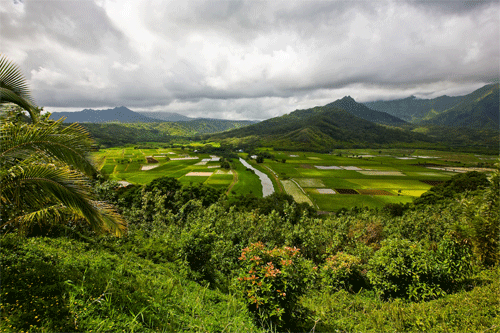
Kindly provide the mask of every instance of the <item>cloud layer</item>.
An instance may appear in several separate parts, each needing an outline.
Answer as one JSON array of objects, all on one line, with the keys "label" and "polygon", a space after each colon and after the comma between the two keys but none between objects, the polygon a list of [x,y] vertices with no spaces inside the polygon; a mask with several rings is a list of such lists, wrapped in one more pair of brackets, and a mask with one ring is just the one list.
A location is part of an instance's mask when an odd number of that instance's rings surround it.
[{"label": "cloud layer", "polygon": [[465,94],[489,82],[498,81],[500,57],[500,4],[496,1],[252,1],[110,1],[16,1],[0,1],[0,51],[19,64],[29,80],[37,103],[49,110],[78,110],[90,107],[110,107],[124,105],[134,110],[161,110],[181,113],[186,115],[235,119],[263,119],[304,108],[325,104],[349,94],[359,102],[380,99],[402,98],[411,95],[430,97]]}]

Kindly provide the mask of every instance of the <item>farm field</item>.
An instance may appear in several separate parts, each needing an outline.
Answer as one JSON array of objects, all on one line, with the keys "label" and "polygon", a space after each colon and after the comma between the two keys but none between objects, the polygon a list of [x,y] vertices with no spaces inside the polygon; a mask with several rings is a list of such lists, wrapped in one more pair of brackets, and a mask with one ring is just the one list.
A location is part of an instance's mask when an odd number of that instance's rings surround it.
[{"label": "farm field", "polygon": [[193,183],[204,183],[211,186],[227,188],[233,180],[234,175],[233,171],[222,169],[218,158],[207,154],[199,154],[178,148],[136,149],[132,147],[119,147],[106,149],[93,153],[93,156],[99,168],[113,180],[122,181],[140,185],[146,184],[157,178],[165,176],[176,178],[182,183],[186,184]]},{"label": "farm field", "polygon": [[[274,159],[265,159],[262,164],[257,164],[255,160],[248,160],[251,165],[266,173],[272,179],[276,191],[283,191],[293,196],[297,202],[307,202],[320,211],[335,211],[342,208],[361,207],[380,208],[389,203],[407,203],[429,190],[432,186],[448,179],[457,173],[469,170],[489,171],[485,168],[477,167],[490,157],[471,154],[421,150],[411,151],[396,149],[372,150],[338,150],[331,154],[295,152],[266,151],[274,155]],[[221,169],[218,157],[177,148],[135,149],[131,146],[106,149],[92,153],[99,168],[113,180],[124,181],[135,184],[146,184],[159,177],[166,176],[177,178],[183,184],[200,183],[219,188],[230,189],[228,196],[251,194],[262,197],[262,188],[259,178],[234,158],[232,162],[232,170]],[[247,158],[249,154],[239,153],[240,157]]]},{"label": "farm field", "polygon": [[304,191],[289,186],[284,187],[286,192],[295,197],[297,202],[304,202],[304,192],[309,198],[315,207],[323,211],[334,211],[344,207],[348,208],[356,206],[361,207],[380,208],[389,203],[406,203],[423,194],[434,185],[447,180],[459,172],[476,171],[487,172],[491,169],[477,167],[483,161],[491,157],[462,153],[455,153],[426,150],[413,150],[390,149],[378,150],[362,149],[356,150],[338,150],[331,154],[325,154],[301,152],[287,152],[273,151],[274,159],[265,159],[263,165],[273,170],[283,182],[293,182],[301,187]]}]

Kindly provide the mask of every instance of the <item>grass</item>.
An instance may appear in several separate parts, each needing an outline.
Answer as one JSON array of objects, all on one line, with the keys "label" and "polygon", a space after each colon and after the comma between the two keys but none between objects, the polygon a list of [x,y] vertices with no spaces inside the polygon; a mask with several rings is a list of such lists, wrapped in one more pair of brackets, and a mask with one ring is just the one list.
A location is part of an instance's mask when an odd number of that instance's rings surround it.
[{"label": "grass", "polygon": [[233,296],[209,289],[185,278],[176,272],[174,263],[156,264],[129,251],[115,251],[97,244],[85,243],[65,238],[54,239],[37,237],[17,240],[12,236],[2,238],[1,254],[2,290],[0,321],[0,332],[73,332],[78,331],[93,332],[118,332],[229,331],[256,331],[245,305]]},{"label": "grass", "polygon": [[252,172],[246,170],[246,167],[242,165],[239,161],[233,159],[233,167],[238,174],[238,181],[232,189],[230,195],[241,195],[252,194],[256,196],[262,197],[262,186],[259,177]]},{"label": "grass", "polygon": [[311,319],[317,323],[316,330],[322,332],[453,332],[498,332],[500,325],[500,304],[498,296],[498,291],[500,287],[500,277],[498,269],[486,271],[486,277],[479,277],[471,282],[472,291],[455,293],[436,300],[421,303],[405,302],[398,299],[385,302],[378,300],[365,291],[358,294],[349,294],[344,291],[332,293],[311,293],[303,297],[302,304],[311,312]]},{"label": "grass", "polygon": [[293,180],[282,180],[281,182],[286,193],[287,193],[293,196],[295,201],[299,203],[307,203],[313,206],[315,206],[314,205],[311,200],[297,185]]}]

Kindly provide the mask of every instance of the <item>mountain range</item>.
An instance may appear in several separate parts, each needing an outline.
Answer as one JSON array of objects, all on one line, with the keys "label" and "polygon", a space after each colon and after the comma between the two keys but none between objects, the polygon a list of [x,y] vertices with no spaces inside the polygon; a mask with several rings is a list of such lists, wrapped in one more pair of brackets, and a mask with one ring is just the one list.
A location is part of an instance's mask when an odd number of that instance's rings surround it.
[{"label": "mountain range", "polygon": [[[190,136],[211,133],[211,139],[259,141],[263,144],[294,149],[328,150],[337,147],[353,147],[359,145],[393,145],[418,142],[423,143],[454,142],[452,138],[443,137],[443,133],[453,133],[458,131],[466,134],[458,135],[461,147],[469,144],[491,146],[491,142],[498,142],[499,116],[499,84],[489,84],[467,95],[455,97],[443,96],[432,99],[420,99],[413,97],[398,100],[357,103],[352,97],[348,96],[323,106],[294,111],[289,114],[259,122],[215,119],[190,118],[176,113],[158,112],[135,112],[123,106],[105,110],[86,109],[79,112],[55,112],[50,116],[55,119],[65,116],[65,122],[83,122],[96,139],[103,135],[104,126],[116,136],[119,131],[124,131],[122,141],[127,142],[139,137],[150,140],[165,140],[164,136]],[[111,130],[111,123],[121,128]],[[114,140],[111,137],[106,139],[110,143]]]},{"label": "mountain range", "polygon": [[133,111],[123,106],[119,107],[116,107],[112,109],[102,110],[85,109],[81,111],[73,112],[55,112],[51,113],[51,119],[58,120],[63,117],[66,119],[62,122],[69,123],[77,122],[82,123],[96,123],[119,122],[125,123],[140,122],[157,122],[163,120],[160,120],[145,116],[139,113]]},{"label": "mountain range", "polygon": [[406,122],[382,112],[371,110],[361,104],[357,103],[349,96],[326,105],[303,110],[297,110],[286,115],[269,119],[252,125],[213,135],[214,139],[245,138],[256,137],[261,140],[261,144],[296,149],[330,150],[336,147],[351,147],[361,144],[370,144],[374,145],[396,143],[409,143],[418,141],[427,142],[431,141],[427,136],[398,128],[390,128],[362,118],[375,119],[379,122],[393,125],[397,124],[402,125]]},{"label": "mountain range", "polygon": [[364,105],[371,109],[384,112],[412,123],[419,124],[431,124],[444,126],[461,127],[465,127],[479,129],[489,129],[498,130],[499,126],[499,83],[486,85],[480,88],[467,95],[454,97],[446,96],[442,96],[432,99],[419,99],[414,96],[402,99],[387,101],[377,101],[364,103]]},{"label": "mountain range", "polygon": [[196,118],[193,118],[182,115],[178,113],[168,112],[158,111],[154,112],[146,111],[134,111],[137,113],[143,116],[154,119],[164,121],[176,122],[179,121],[190,121]]}]

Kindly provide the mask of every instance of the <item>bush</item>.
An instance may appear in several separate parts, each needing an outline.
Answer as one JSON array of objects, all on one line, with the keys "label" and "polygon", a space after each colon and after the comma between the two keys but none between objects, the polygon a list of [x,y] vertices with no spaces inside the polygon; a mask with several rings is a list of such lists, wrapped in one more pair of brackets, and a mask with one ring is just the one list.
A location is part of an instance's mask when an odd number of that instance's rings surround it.
[{"label": "bush", "polygon": [[292,328],[297,319],[299,299],[306,291],[315,274],[311,264],[300,256],[300,249],[287,247],[268,249],[262,242],[253,243],[243,250],[240,258],[241,266],[240,273],[236,283],[236,288],[245,299],[250,309],[255,315],[256,319],[266,324],[280,328],[287,326]]},{"label": "bush", "polygon": [[443,292],[439,285],[438,276],[435,265],[435,259],[432,253],[426,250],[418,243],[403,239],[389,239],[382,242],[382,247],[375,254],[369,262],[369,271],[367,275],[371,283],[382,298],[406,298],[418,301],[437,297],[443,294]]},{"label": "bush", "polygon": [[340,252],[333,256],[329,256],[320,270],[321,286],[327,290],[335,290],[344,289],[348,291],[358,291],[365,285],[364,276],[366,273],[363,268],[361,260],[357,257],[343,252]]}]

